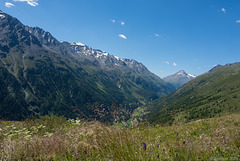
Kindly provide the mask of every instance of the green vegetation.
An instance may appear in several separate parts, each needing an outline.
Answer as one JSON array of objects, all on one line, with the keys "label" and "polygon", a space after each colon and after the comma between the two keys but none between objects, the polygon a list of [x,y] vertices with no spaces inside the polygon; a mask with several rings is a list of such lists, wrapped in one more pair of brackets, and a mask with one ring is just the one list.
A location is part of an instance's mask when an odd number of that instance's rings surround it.
[{"label": "green vegetation", "polygon": [[[115,119],[113,113],[123,113],[124,111],[128,112],[121,115],[126,119],[129,117],[129,112],[138,107],[137,103],[144,104],[152,99],[158,98],[169,93],[173,90],[164,82],[159,78],[155,76],[149,76],[137,73],[129,69],[128,75],[119,69],[104,70],[100,69],[91,62],[83,63],[84,60],[68,58],[63,55],[43,50],[42,48],[36,48],[37,54],[33,52],[27,53],[5,53],[6,57],[1,57],[0,66],[0,80],[1,84],[0,101],[0,118],[7,120],[22,120],[30,115],[52,115],[50,114],[63,115],[69,118],[73,118],[77,117],[87,119],[97,118],[98,120],[111,122]],[[100,116],[98,111],[103,111]]]},{"label": "green vegetation", "polygon": [[144,109],[149,112],[148,117],[149,122],[155,124],[159,123],[164,124],[169,124],[181,122],[188,122],[193,120],[197,120],[203,118],[210,118],[237,112],[240,112],[240,75],[240,63],[235,63],[235,64],[224,66],[216,69],[210,72],[208,72],[196,78],[185,85],[176,91],[167,96],[161,98],[147,104]]},{"label": "green vegetation", "polygon": [[[51,116],[53,117],[45,116],[38,119],[31,119],[21,122],[12,122],[0,121],[0,160],[222,160],[238,160],[240,157],[240,114],[234,114],[227,116],[200,120],[186,124],[167,126],[153,126],[146,124],[140,124],[139,126],[131,128],[126,128],[119,126],[108,126],[98,122],[85,122],[78,120],[68,120],[63,117]],[[147,146],[145,151],[142,145],[143,141]]]}]

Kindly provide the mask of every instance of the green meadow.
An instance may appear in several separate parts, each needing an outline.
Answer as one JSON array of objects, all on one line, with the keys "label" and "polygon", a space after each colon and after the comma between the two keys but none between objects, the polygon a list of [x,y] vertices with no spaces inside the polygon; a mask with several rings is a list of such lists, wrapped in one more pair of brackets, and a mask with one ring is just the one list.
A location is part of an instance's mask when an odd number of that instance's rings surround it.
[{"label": "green meadow", "polygon": [[[199,120],[193,122],[182,124],[174,124],[170,126],[151,125],[147,123],[142,123],[128,127],[123,124],[108,125],[98,122],[89,122],[78,120],[68,120],[64,117],[52,116],[44,116],[37,119],[29,119],[19,122],[0,121],[0,160],[105,160],[109,161],[122,160],[174,160],[178,161],[183,160],[240,160],[240,114],[230,114],[232,115]],[[143,147],[143,141],[146,145],[146,148]]]}]

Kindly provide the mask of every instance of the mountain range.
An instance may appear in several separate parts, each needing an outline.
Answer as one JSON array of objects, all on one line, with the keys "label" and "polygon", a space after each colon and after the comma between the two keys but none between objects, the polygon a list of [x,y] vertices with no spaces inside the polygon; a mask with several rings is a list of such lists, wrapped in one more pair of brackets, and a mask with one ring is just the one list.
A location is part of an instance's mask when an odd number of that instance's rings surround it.
[{"label": "mountain range", "polygon": [[76,43],[59,41],[49,33],[38,27],[31,27],[24,25],[17,19],[7,14],[0,11],[0,119],[9,120],[21,120],[31,115],[35,116],[44,115],[61,115],[72,118],[77,117],[85,119],[95,119],[103,121],[117,121],[128,118],[132,110],[150,101],[171,93],[175,90],[174,86],[166,82],[148,70],[143,64],[131,59],[122,59],[103,51],[94,49],[81,43]]}]

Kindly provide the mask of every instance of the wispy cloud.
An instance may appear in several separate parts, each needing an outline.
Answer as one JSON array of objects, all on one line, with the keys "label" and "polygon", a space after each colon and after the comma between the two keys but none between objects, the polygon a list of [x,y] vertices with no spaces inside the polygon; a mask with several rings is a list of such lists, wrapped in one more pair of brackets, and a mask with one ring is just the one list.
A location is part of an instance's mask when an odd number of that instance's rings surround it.
[{"label": "wispy cloud", "polygon": [[223,8],[220,10],[224,13],[226,13],[226,9],[224,8]]},{"label": "wispy cloud", "polygon": [[123,27],[125,24],[125,22],[121,21],[120,22],[120,23]]},{"label": "wispy cloud", "polygon": [[5,6],[9,8],[14,7],[12,6],[16,6],[15,5],[9,2],[5,2]]},{"label": "wispy cloud", "polygon": [[160,35],[156,33],[154,33],[154,36],[159,37]]},{"label": "wispy cloud", "polygon": [[38,0],[14,0],[14,2],[26,2],[30,5],[35,7],[36,6],[38,5]]},{"label": "wispy cloud", "polygon": [[128,39],[127,38],[125,35],[121,34],[118,35],[118,36],[124,39]]},{"label": "wispy cloud", "polygon": [[171,64],[167,61],[163,62],[163,63],[167,64]]},{"label": "wispy cloud", "polygon": [[178,65],[174,62],[173,61],[173,66],[177,66]]},{"label": "wispy cloud", "polygon": [[240,20],[236,20],[236,23],[240,23]]},{"label": "wispy cloud", "polygon": [[114,23],[117,21],[114,19],[111,20],[113,24]]}]

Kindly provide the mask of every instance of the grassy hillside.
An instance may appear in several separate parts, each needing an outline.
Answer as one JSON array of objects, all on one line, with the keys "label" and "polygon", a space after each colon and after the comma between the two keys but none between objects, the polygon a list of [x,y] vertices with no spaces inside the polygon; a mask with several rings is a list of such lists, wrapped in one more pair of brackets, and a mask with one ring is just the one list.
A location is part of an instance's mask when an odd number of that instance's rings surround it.
[{"label": "grassy hillside", "polygon": [[[169,126],[150,126],[145,124],[129,129],[118,126],[108,126],[98,122],[82,122],[79,120],[67,120],[62,117],[51,117],[47,116],[34,120],[27,120],[23,122],[10,122],[0,121],[0,160],[177,160],[236,160],[240,159],[240,114],[232,114],[232,115],[210,119],[205,119],[185,124]],[[143,141],[146,145],[146,148],[143,147]]]},{"label": "grassy hillside", "polygon": [[163,124],[168,123],[170,124],[174,122],[186,122],[203,118],[208,118],[229,113],[240,112],[240,63],[235,63],[235,64],[223,66],[199,76],[168,96],[161,98],[148,104],[146,107],[150,113],[148,118],[151,123],[161,123]]}]

